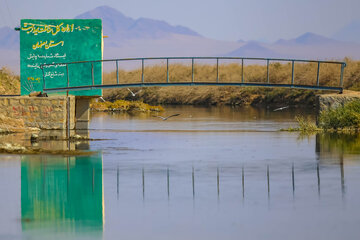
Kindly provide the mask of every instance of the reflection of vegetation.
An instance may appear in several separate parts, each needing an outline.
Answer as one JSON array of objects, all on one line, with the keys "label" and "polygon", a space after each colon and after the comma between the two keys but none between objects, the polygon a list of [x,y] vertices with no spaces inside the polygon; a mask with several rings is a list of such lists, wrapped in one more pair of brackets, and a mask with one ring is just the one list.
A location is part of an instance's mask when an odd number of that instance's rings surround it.
[{"label": "reflection of vegetation", "polygon": [[23,157],[21,163],[21,205],[22,225],[23,229],[43,228],[42,227],[53,229],[57,231],[78,231],[85,227],[89,227],[93,230],[102,230],[103,222],[103,204],[102,159],[100,155],[94,156],[69,157],[31,156]]},{"label": "reflection of vegetation", "polygon": [[356,100],[348,103],[343,106],[344,107],[339,107],[335,109],[331,109],[324,111],[322,111],[319,117],[319,126],[325,130],[330,129],[358,129],[360,126],[360,100]]},{"label": "reflection of vegetation", "polygon": [[350,134],[338,133],[332,132],[334,133],[325,133],[317,134],[316,137],[317,148],[317,152],[322,153],[340,153],[355,154],[359,154],[360,152],[360,134]]},{"label": "reflection of vegetation", "polygon": [[119,111],[130,112],[134,111],[143,112],[150,112],[157,111],[155,112],[164,111],[164,109],[160,106],[152,106],[148,104],[144,103],[140,101],[131,101],[121,100],[117,100],[113,102],[107,102],[109,101],[103,102],[95,102],[91,104],[91,109],[97,111]]}]

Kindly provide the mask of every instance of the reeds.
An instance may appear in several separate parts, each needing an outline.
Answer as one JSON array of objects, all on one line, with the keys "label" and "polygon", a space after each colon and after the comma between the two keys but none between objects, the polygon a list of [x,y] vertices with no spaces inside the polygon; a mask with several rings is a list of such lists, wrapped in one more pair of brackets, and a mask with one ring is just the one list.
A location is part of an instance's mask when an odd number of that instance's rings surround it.
[{"label": "reeds", "polygon": [[20,77],[13,74],[10,70],[5,67],[2,67],[0,70],[0,94],[3,95],[13,95],[20,94]]},{"label": "reeds", "polygon": [[[219,78],[220,82],[241,82],[243,73],[245,82],[266,82],[267,72],[267,66],[263,64],[256,64],[256,63],[244,65],[242,74],[242,68],[241,63],[224,63],[219,65]],[[294,84],[315,85],[317,82],[317,63],[306,63],[296,62],[294,69]],[[271,62],[269,65],[269,75],[270,83],[291,83],[292,67],[290,62]],[[319,79],[320,85],[335,86],[339,86],[340,82],[340,75],[341,67],[339,64],[321,63]],[[357,88],[360,89],[360,61],[355,61],[345,57],[346,66],[344,74],[344,88]],[[192,82],[192,64],[180,63],[169,64],[169,82]],[[216,66],[212,64],[194,64],[194,78],[196,82],[215,82],[217,77]],[[144,67],[144,81],[148,83],[155,82],[166,82],[167,72],[166,64],[159,64]],[[119,79],[120,83],[132,83],[141,82],[141,68],[128,71],[120,68],[119,71]],[[103,84],[116,83],[116,71],[104,74]]]},{"label": "reeds", "polygon": [[[163,88],[157,87],[147,88],[142,91],[136,99],[142,100],[148,103],[157,104],[200,104],[204,105],[225,104],[233,105],[254,104],[280,104],[287,100],[291,104],[314,104],[314,91],[287,89],[247,88],[231,87],[216,87],[204,86],[202,87],[169,87]],[[223,63],[219,65],[219,82],[241,82],[243,76],[245,82],[263,83],[267,81],[267,66],[253,63],[244,65],[243,74],[241,63],[232,62],[228,63]],[[311,85],[317,85],[317,63],[300,63],[296,62],[294,69],[294,84]],[[291,84],[292,68],[291,63],[285,62],[272,62],[269,66],[269,82],[276,84]],[[339,86],[341,66],[337,64],[322,63],[320,68],[319,83],[322,86]],[[356,61],[346,58],[347,66],[344,73],[344,88],[354,90],[360,90],[360,61]],[[169,82],[192,82],[192,68],[191,64],[181,63],[174,63],[169,65]],[[167,69],[165,64],[158,64],[144,67],[144,82],[149,83],[165,83],[167,79]],[[216,82],[217,76],[216,65],[212,64],[201,64],[199,63],[194,65],[194,78],[195,82]],[[130,70],[119,69],[119,83],[140,83],[142,70],[138,69]],[[110,100],[123,99],[131,100],[133,98],[126,89],[113,89],[104,91],[104,96]],[[104,84],[111,84],[116,83],[116,72],[105,73],[103,80]]]}]

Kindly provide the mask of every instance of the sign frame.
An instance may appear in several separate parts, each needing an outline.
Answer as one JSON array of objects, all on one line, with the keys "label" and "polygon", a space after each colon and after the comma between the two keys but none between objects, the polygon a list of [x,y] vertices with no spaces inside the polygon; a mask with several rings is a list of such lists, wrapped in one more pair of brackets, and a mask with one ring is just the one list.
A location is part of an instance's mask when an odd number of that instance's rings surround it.
[{"label": "sign frame", "polygon": [[[102,62],[67,64],[72,62],[91,61],[98,61],[103,59],[103,44],[102,19],[22,19],[20,30],[20,69],[21,95],[27,95],[32,92],[37,91],[43,91],[43,77],[46,82],[46,88],[65,87],[89,85],[89,83],[102,84]],[[94,90],[74,91],[69,91],[69,95],[82,96],[102,96],[102,89],[92,89]],[[40,66],[43,64],[50,64],[53,63],[65,63],[60,65],[53,65],[45,66],[42,72]],[[67,92],[59,92],[58,94],[64,94]]]}]

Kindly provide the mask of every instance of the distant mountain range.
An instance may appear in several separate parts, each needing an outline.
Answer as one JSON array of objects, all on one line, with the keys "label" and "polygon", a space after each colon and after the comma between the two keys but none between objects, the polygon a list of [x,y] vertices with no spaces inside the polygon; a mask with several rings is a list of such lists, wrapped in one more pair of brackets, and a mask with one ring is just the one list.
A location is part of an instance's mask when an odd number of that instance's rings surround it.
[{"label": "distant mountain range", "polygon": [[360,43],[360,19],[350,23],[339,30],[332,36],[333,38],[338,40],[350,42],[355,42]]},{"label": "distant mountain range", "polygon": [[101,18],[103,22],[103,31],[105,35],[111,36],[112,42],[120,42],[125,40],[144,39],[160,39],[166,37],[168,37],[172,34],[178,34],[192,36],[201,36],[194,31],[188,28],[181,26],[172,26],[164,21],[155,20],[146,18],[133,19],[124,15],[120,12],[112,8],[105,6],[95,8],[94,10],[82,14],[74,17],[78,19],[82,19]]},{"label": "distant mountain range", "polygon": [[[262,43],[254,41],[221,41],[207,38],[202,36],[189,28],[182,26],[173,26],[164,21],[145,18],[134,19],[126,16],[117,10],[107,6],[102,6],[74,17],[78,19],[91,18],[101,18],[103,22],[103,34],[109,37],[104,39],[104,59],[111,58],[138,57],[183,56],[226,56],[249,57],[290,58],[321,59],[342,59],[347,56],[356,59],[360,59],[360,21],[351,23],[338,31],[332,38],[329,38],[312,33],[306,33],[296,38],[287,40],[281,39],[273,43]],[[0,29],[0,66],[9,66],[14,72],[19,72],[19,33],[8,27],[4,27]]]},{"label": "distant mountain range", "polygon": [[360,44],[358,43],[347,42],[336,40],[312,33],[308,32],[296,38],[287,40],[281,39],[273,43],[263,43],[251,41],[246,43],[239,48],[224,55],[235,56],[259,57],[280,58],[292,58],[315,59],[341,60],[345,57],[350,57],[356,59],[360,59]]},{"label": "distant mountain range", "polygon": [[264,46],[265,45],[255,41],[251,41],[244,44],[244,45],[237,49],[226,54],[224,55],[226,56],[237,57],[241,56],[250,57],[263,58],[261,57],[274,58],[278,58],[285,57],[280,54]]},{"label": "distant mountain range", "polygon": [[313,33],[308,32],[294,39],[293,39],[288,40],[280,39],[274,43],[277,45],[289,45],[287,46],[296,45],[315,45],[330,44],[334,44],[338,43],[337,41],[329,38],[318,35]]}]

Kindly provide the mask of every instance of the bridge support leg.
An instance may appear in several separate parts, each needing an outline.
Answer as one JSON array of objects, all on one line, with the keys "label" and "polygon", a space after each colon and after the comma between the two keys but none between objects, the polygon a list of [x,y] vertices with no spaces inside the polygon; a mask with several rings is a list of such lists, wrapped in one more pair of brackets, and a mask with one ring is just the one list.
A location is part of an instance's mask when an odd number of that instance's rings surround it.
[{"label": "bridge support leg", "polygon": [[75,116],[76,120],[75,129],[78,130],[86,130],[89,128],[90,112],[90,102],[91,98],[89,97],[76,97],[76,101]]}]

